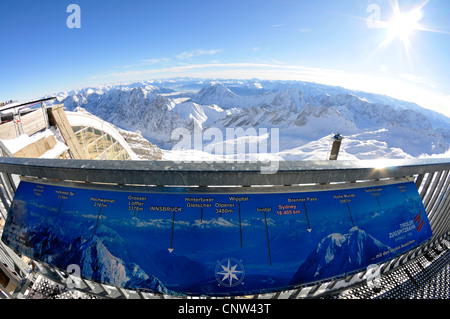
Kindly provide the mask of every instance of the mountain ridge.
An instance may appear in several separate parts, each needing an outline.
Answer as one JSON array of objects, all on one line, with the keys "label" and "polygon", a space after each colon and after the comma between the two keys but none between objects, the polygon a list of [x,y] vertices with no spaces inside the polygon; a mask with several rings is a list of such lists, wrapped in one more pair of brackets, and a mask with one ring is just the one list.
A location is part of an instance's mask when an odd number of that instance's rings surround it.
[{"label": "mountain ridge", "polygon": [[389,251],[390,247],[385,245],[364,231],[354,225],[346,234],[334,233],[327,236],[320,241],[316,248],[311,251],[311,252],[292,278],[291,284],[297,284],[308,281],[315,280],[319,280],[332,277],[341,273],[345,273],[346,271],[364,268],[374,262],[370,259],[382,252]]},{"label": "mountain ridge", "polygon": [[[344,148],[343,157],[349,159],[408,158],[423,156],[434,156],[448,152],[450,145],[450,118],[435,112],[427,110],[414,103],[396,100],[385,96],[304,82],[264,81],[221,81],[173,80],[164,82],[144,81],[131,84],[86,89],[69,93],[58,94],[57,103],[63,103],[66,108],[70,110],[80,107],[120,128],[133,131],[139,130],[146,139],[166,150],[165,155],[171,156],[170,150],[177,141],[172,140],[171,133],[177,128],[185,128],[192,131],[195,126],[204,130],[213,126],[223,131],[227,128],[278,128],[280,132],[280,152],[289,153],[288,158],[307,159],[318,154],[297,154],[292,150],[308,143],[321,140],[333,133],[340,132],[346,137],[350,145],[358,141],[372,146],[379,145],[383,146],[374,158],[366,152],[359,153],[350,148]],[[329,145],[322,145],[318,153],[324,160]],[[378,133],[370,135],[376,139],[360,140],[374,131]],[[186,87],[192,88],[189,92],[177,90]]]}]

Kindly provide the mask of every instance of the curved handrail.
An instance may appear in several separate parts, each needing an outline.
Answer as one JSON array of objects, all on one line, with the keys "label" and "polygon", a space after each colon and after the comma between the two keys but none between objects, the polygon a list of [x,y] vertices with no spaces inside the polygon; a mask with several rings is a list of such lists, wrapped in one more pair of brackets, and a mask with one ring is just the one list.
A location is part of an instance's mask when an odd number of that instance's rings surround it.
[{"label": "curved handrail", "polygon": [[350,182],[365,180],[374,180],[388,178],[398,178],[440,171],[450,170],[450,159],[426,159],[404,160],[374,161],[370,160],[360,161],[280,161],[276,170],[270,174],[262,173],[262,169],[268,165],[267,163],[228,163],[204,162],[196,163],[165,161],[111,161],[46,159],[4,157],[0,159],[0,172],[43,178],[90,182],[125,184],[152,185],[202,186],[219,185],[240,185],[244,186],[259,185],[291,185],[317,183]]}]

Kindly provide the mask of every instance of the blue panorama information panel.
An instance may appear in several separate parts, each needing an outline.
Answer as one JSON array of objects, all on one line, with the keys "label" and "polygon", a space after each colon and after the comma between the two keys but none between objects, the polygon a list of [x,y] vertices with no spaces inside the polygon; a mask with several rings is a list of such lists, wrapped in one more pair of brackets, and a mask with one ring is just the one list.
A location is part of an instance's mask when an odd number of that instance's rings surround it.
[{"label": "blue panorama information panel", "polygon": [[414,182],[403,182],[381,186],[308,192],[276,193],[220,193],[214,192],[194,193],[185,188],[172,188],[167,191],[138,191],[80,188],[22,181],[18,187],[1,240],[11,248],[33,259],[47,263],[63,270],[78,268],[83,278],[124,288],[183,295],[213,295],[218,296],[254,294],[289,289],[316,281],[343,275],[385,261],[416,247],[430,238],[432,233],[421,199]]}]

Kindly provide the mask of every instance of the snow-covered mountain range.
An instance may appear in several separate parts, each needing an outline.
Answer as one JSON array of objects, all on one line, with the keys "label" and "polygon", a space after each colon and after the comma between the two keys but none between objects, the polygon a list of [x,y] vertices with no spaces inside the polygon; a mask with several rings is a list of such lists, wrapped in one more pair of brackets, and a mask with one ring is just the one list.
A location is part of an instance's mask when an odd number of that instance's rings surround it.
[{"label": "snow-covered mountain range", "polygon": [[450,144],[450,118],[412,103],[398,100],[379,95],[312,83],[293,81],[226,80],[218,81],[191,79],[175,79],[163,81],[146,81],[89,88],[58,94],[55,103],[63,103],[68,110],[74,110],[79,107],[127,131],[140,131],[147,140],[163,149],[163,159],[175,160],[188,156],[197,159],[212,156],[204,149],[208,142],[204,138],[202,147],[182,154],[172,148],[180,141],[172,137],[173,132],[180,127],[189,130],[215,128],[223,132],[223,138],[227,128],[260,129],[279,129],[279,146],[273,156],[281,160],[326,160],[330,147],[332,134],[339,132],[344,136],[339,159],[410,158],[414,157],[449,156]]},{"label": "snow-covered mountain range", "polygon": [[355,226],[349,230],[349,232],[345,234],[334,233],[327,236],[319,243],[316,249],[312,251],[303,264],[301,265],[291,281],[292,284],[298,284],[310,279],[318,280],[335,276],[350,270],[360,269],[366,267],[372,263],[371,257],[384,252],[388,252],[390,248],[362,230]]},{"label": "snow-covered mountain range", "polygon": [[[160,280],[151,274],[147,274],[139,265],[132,261],[128,247],[123,238],[114,230],[104,225],[95,228],[91,223],[70,217],[69,220],[54,219],[48,224],[44,221],[34,220],[34,224],[23,229],[26,239],[27,253],[32,257],[66,270],[71,265],[78,265],[80,269],[80,275],[84,278],[125,288],[149,290],[162,293],[169,293],[168,289],[162,284]],[[11,242],[7,239],[8,244],[14,249],[18,249],[16,240]]]}]

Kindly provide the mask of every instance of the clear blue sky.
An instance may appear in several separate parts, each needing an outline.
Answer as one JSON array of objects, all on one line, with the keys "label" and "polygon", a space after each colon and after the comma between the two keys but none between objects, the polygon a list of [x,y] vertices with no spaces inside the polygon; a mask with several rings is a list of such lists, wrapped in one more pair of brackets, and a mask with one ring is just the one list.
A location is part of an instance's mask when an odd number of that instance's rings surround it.
[{"label": "clear blue sky", "polygon": [[[170,0],[166,1],[132,0],[57,0],[16,0],[12,1],[0,1],[0,31],[2,47],[0,51],[0,101],[12,99],[23,101],[59,92],[99,84],[180,76],[205,77],[270,78],[307,80],[389,94],[415,101],[428,108],[450,106],[450,0],[323,0],[313,1],[287,0],[268,1],[240,0]],[[393,16],[392,4],[397,3],[402,13],[420,7],[421,18],[418,22],[423,30],[414,30],[409,37],[410,44],[407,51],[398,37],[386,42],[390,30],[385,27],[369,27],[368,19],[387,21]],[[67,7],[72,3],[80,6],[81,28],[69,28],[65,22],[72,12],[67,12]],[[379,16],[369,9],[377,7]]]}]

